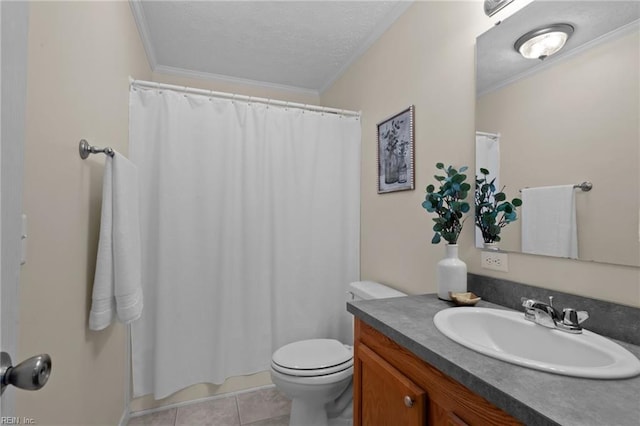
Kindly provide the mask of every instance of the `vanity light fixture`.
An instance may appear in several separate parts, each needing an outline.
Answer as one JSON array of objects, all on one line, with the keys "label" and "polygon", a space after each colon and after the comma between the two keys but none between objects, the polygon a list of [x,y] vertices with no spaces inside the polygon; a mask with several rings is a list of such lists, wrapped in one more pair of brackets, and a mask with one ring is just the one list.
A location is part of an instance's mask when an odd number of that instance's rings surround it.
[{"label": "vanity light fixture", "polygon": [[543,60],[547,57],[553,55],[561,49],[574,31],[574,26],[564,23],[559,23],[535,29],[526,33],[517,40],[514,46],[516,50],[524,57],[530,59],[538,59]]},{"label": "vanity light fixture", "polygon": [[509,4],[515,0],[484,0],[484,11],[487,16],[492,16]]}]

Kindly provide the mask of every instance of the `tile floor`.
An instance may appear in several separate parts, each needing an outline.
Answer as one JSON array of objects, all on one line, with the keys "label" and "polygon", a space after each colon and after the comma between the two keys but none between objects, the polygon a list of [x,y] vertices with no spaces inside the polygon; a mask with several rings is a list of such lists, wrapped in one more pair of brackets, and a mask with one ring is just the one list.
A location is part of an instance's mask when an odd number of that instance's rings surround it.
[{"label": "tile floor", "polygon": [[291,401],[274,388],[264,388],[253,391],[244,392],[229,396],[155,412],[150,414],[131,418],[127,426],[242,426],[246,425],[257,426],[288,426]]}]

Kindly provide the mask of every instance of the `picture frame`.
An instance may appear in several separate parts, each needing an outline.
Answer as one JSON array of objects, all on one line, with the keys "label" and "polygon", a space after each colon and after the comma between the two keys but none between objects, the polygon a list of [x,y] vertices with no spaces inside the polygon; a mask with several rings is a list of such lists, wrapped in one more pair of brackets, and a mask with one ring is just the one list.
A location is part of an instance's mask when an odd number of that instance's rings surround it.
[{"label": "picture frame", "polygon": [[414,157],[415,146],[414,117],[414,104],[402,111],[382,121],[377,124],[377,142],[378,194],[415,189],[415,162]]}]

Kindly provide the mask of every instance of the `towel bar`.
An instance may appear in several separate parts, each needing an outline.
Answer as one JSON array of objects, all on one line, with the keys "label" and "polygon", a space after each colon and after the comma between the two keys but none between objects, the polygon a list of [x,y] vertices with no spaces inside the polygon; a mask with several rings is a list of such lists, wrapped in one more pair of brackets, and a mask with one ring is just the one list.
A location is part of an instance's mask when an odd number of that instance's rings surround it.
[{"label": "towel bar", "polygon": [[582,191],[587,192],[591,190],[593,186],[592,182],[586,181],[581,183],[573,186],[575,187],[573,188],[580,188]]},{"label": "towel bar", "polygon": [[[588,181],[581,182],[583,183],[573,185],[573,188],[578,188],[582,190],[583,192],[587,192],[591,190],[593,188],[593,184],[592,183]],[[519,192],[522,192],[522,189],[519,189]],[[523,189],[528,189],[528,187],[527,187]]]},{"label": "towel bar", "polygon": [[85,139],[81,139],[79,145],[79,153],[82,160],[86,159],[91,154],[100,153],[104,153],[112,158],[116,152],[112,148],[108,147],[102,148],[97,148],[90,145]]}]

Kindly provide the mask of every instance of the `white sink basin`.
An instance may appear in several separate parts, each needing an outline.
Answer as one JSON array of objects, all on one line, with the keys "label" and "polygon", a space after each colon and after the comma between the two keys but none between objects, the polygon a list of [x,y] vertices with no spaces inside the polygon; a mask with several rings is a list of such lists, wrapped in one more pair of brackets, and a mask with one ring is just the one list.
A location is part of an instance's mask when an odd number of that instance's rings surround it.
[{"label": "white sink basin", "polygon": [[573,334],[544,327],[524,319],[524,313],[486,308],[449,308],[438,312],[434,318],[434,322],[439,331],[456,342],[485,355],[526,367],[563,375],[587,378],[608,379],[616,379],[632,377],[640,374],[640,360],[630,352],[616,343],[602,336],[585,330],[580,334]]}]

